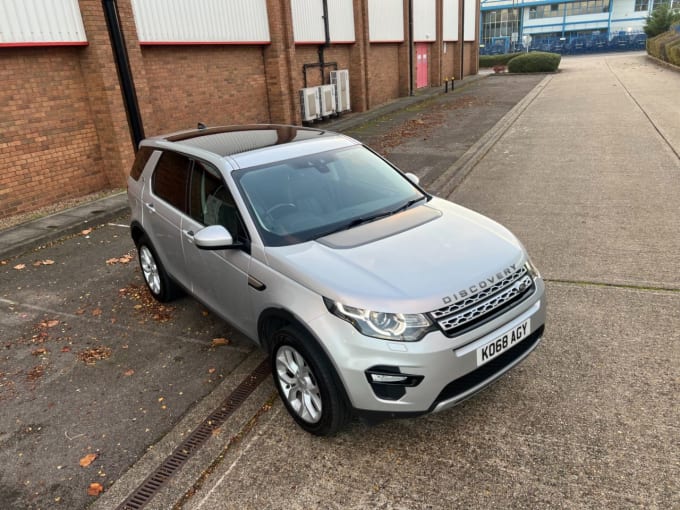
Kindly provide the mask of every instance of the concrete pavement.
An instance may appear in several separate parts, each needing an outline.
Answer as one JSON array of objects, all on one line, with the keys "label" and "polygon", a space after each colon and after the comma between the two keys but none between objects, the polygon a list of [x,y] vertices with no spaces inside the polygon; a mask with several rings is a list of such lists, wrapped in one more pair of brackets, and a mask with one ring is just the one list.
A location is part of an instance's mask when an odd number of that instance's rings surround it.
[{"label": "concrete pavement", "polygon": [[[352,135],[374,139],[403,169],[417,172],[431,191],[489,215],[509,227],[523,240],[548,283],[549,321],[545,339],[537,351],[493,387],[450,411],[414,420],[390,421],[371,428],[357,421],[335,438],[321,439],[303,433],[286,413],[269,380],[261,384],[240,409],[144,508],[230,509],[235,508],[680,508],[680,414],[677,403],[680,386],[680,245],[678,109],[674,96],[657,91],[680,91],[680,76],[648,62],[643,54],[563,58],[561,73],[544,77],[487,77],[483,86],[507,90],[507,113],[498,123],[490,99],[473,93],[447,98],[430,97],[403,113],[396,109],[363,125],[347,127]],[[84,495],[86,477],[77,466],[78,453],[91,445],[101,452],[101,471],[115,481],[91,506],[98,509],[116,508],[264,357],[241,338],[226,333],[218,320],[203,324],[200,306],[186,299],[177,304],[175,321],[136,328],[137,315],[125,320],[120,296],[96,305],[118,321],[99,333],[98,317],[90,317],[85,327],[115,343],[109,376],[108,360],[97,363],[96,374],[116,387],[106,401],[116,400],[118,412],[136,416],[135,390],[144,391],[145,408],[164,407],[171,387],[174,395],[167,409],[143,419],[148,434],[157,437],[164,414],[171,411],[182,419],[156,442],[129,470],[111,462],[112,457],[133,458],[143,441],[130,418],[107,429],[107,421],[117,421],[99,404],[80,423],[85,437],[65,443],[73,449],[66,465],[40,439],[69,424],[69,417],[61,413],[56,427],[39,408],[40,421],[27,422],[37,413],[29,400],[19,408],[27,423],[43,423],[41,433],[23,428],[8,438],[2,433],[10,424],[0,420],[4,461],[34,473],[31,485],[10,493],[27,508],[46,508],[58,496],[72,508],[83,507],[81,496],[63,497],[66,486]],[[12,320],[4,325],[9,332],[37,298],[57,316],[59,305],[50,276],[43,284],[11,283],[6,290],[12,292]],[[189,386],[211,367],[210,338],[225,334],[233,341],[217,369],[226,379],[192,407]],[[126,379],[124,369],[134,365],[137,375],[150,372],[159,359],[173,368],[152,386]],[[131,278],[131,270],[120,264],[106,267],[115,280],[97,279],[97,287],[115,292]],[[129,245],[113,244],[105,227],[88,243],[102,261],[109,242],[118,258]],[[47,462],[24,466],[29,439]],[[64,302],[66,310],[78,307],[77,280],[59,276],[75,294]],[[22,495],[37,490],[37,472],[52,486],[32,500]],[[79,370],[64,359],[62,371],[77,384]],[[44,251],[34,257],[67,259],[67,244],[55,255]],[[0,471],[0,495],[15,480]],[[64,379],[46,364],[50,387]],[[53,401],[77,400],[76,393],[59,391]],[[151,335],[166,343],[163,353],[155,353]],[[87,390],[98,400],[94,381]],[[84,256],[76,262],[84,268],[90,256]],[[57,480],[68,472],[76,481]],[[69,326],[81,316],[66,315]]]},{"label": "concrete pavement", "polygon": [[657,90],[680,91],[680,76],[649,63],[642,54],[563,58],[562,73],[546,77],[540,92],[452,193],[449,198],[500,220],[523,239],[548,282],[549,322],[543,345],[517,370],[483,394],[453,410],[418,420],[391,422],[371,428],[358,424],[331,441],[312,438],[296,429],[278,402],[238,449],[229,450],[183,509],[269,508],[680,508],[680,292],[680,165],[677,134],[678,104],[673,93],[659,94]]}]

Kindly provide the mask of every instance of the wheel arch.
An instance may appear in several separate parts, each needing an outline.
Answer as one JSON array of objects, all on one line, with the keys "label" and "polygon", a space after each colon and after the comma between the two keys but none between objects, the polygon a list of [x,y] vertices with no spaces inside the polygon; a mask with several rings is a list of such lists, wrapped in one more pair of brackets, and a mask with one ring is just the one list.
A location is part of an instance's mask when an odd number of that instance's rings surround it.
[{"label": "wheel arch", "polygon": [[289,311],[285,309],[272,307],[265,310],[260,314],[257,328],[260,345],[268,355],[272,355],[271,351],[274,334],[279,330],[284,327],[290,326],[296,329],[313,341],[316,347],[333,369],[336,381],[343,392],[342,396],[347,403],[351,405],[351,400],[348,395],[344,381],[334,359],[329,353],[325,346],[313,332],[306,326],[304,322]]}]

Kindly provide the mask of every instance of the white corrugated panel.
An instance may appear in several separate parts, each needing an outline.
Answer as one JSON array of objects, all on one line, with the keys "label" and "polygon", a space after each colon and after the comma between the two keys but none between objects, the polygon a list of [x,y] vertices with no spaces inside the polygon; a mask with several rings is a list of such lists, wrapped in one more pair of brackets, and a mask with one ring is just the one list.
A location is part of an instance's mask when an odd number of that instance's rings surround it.
[{"label": "white corrugated panel", "polygon": [[355,42],[355,33],[353,0],[328,0],[328,14],[330,22],[330,34],[331,42],[339,43],[344,42]]},{"label": "white corrugated panel", "polygon": [[460,0],[443,0],[443,41],[458,41],[459,35],[459,12]]},{"label": "white corrugated panel", "polygon": [[[296,43],[325,43],[325,30],[323,16],[323,0],[291,0],[291,8],[293,20],[294,39]],[[355,34],[353,4],[352,0],[328,0],[328,8],[329,28],[331,43],[355,42]]]},{"label": "white corrugated panel", "polygon": [[478,10],[477,5],[477,0],[464,0],[465,4],[464,5],[465,12],[464,13],[464,41],[475,41],[477,25],[477,14]]},{"label": "white corrugated panel", "polygon": [[404,42],[404,17],[403,0],[369,0],[368,8],[369,22],[369,38],[370,42]]},{"label": "white corrugated panel", "polygon": [[436,41],[436,0],[413,0],[413,37],[415,42],[431,42]]},{"label": "white corrugated panel", "polygon": [[57,45],[86,44],[87,40],[79,7],[77,0],[0,0],[0,45]]},{"label": "white corrugated panel", "polygon": [[293,22],[294,40],[298,43],[320,43],[325,42],[325,33],[323,19],[323,7],[322,0],[291,0],[291,7]]},{"label": "white corrugated panel", "polygon": [[194,44],[247,43],[253,44],[270,42],[268,18],[265,0],[131,0],[139,41],[143,44]]}]

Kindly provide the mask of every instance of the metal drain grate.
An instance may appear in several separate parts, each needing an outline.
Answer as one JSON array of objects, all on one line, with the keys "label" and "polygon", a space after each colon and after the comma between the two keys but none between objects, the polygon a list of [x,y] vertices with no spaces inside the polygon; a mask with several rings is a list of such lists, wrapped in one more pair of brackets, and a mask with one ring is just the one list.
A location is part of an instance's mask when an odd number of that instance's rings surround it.
[{"label": "metal drain grate", "polygon": [[265,359],[255,368],[223,402],[218,408],[214,411],[200,424],[191,433],[133,493],[119,506],[116,510],[138,510],[144,507],[165,484],[212,435],[214,430],[220,427],[247,398],[267,376],[270,372],[269,360]]}]

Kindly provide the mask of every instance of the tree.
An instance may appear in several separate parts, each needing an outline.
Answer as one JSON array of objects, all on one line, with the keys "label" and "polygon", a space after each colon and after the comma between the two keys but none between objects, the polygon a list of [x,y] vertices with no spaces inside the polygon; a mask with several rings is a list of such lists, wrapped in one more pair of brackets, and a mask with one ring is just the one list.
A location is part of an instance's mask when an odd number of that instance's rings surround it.
[{"label": "tree", "polygon": [[671,8],[668,2],[664,2],[663,1],[655,5],[652,11],[648,16],[645,24],[643,28],[648,37],[653,37],[669,30],[674,23],[680,22],[680,10]]}]

